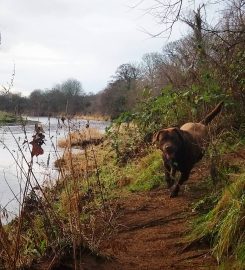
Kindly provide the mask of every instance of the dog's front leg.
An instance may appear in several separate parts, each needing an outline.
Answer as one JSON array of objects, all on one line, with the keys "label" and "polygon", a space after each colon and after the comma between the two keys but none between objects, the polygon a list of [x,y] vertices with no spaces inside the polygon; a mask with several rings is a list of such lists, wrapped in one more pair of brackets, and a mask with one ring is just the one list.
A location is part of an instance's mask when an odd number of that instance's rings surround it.
[{"label": "dog's front leg", "polygon": [[168,163],[164,161],[164,168],[165,176],[165,180],[167,183],[167,187],[170,188],[174,185],[174,179],[173,179],[175,175],[176,171],[176,169],[172,168],[171,167]]},{"label": "dog's front leg", "polygon": [[187,180],[188,180],[190,174],[190,170],[186,170],[188,171],[181,172],[181,174],[180,178],[177,183],[174,187],[170,195],[170,197],[177,197],[180,189],[180,186]]}]

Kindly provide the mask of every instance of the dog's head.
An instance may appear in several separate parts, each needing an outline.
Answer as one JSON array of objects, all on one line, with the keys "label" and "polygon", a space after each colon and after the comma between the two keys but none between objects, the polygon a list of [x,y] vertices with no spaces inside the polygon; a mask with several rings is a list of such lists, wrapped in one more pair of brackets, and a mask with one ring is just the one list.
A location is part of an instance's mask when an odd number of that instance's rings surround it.
[{"label": "dog's head", "polygon": [[177,155],[178,155],[180,151],[183,146],[183,139],[180,128],[169,128],[167,129],[163,129],[157,132],[153,135],[153,139],[152,142],[157,145],[159,149],[163,152],[164,158],[167,161],[171,163],[177,160]]}]

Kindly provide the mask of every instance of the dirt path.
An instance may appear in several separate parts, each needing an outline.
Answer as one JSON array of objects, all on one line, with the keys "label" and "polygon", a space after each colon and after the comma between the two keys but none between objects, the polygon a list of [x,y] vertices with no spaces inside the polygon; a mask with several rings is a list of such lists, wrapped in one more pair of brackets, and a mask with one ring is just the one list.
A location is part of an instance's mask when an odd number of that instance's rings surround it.
[{"label": "dirt path", "polygon": [[100,250],[113,258],[111,261],[99,261],[91,263],[90,259],[84,261],[84,269],[91,270],[95,269],[100,270],[115,270],[153,270],[184,269],[188,270],[211,269],[215,269],[215,260],[211,257],[209,248],[200,246],[190,249],[184,249],[183,237],[187,230],[189,221],[191,220],[194,214],[191,205],[193,201],[203,196],[202,185],[199,181],[204,176],[202,172],[207,171],[203,164],[194,170],[187,186],[182,188],[179,198],[169,198],[169,192],[165,189],[160,189],[149,192],[144,192],[130,195],[129,197],[120,199],[117,203],[119,216],[118,220],[119,226],[118,232],[109,240],[103,243]]},{"label": "dirt path", "polygon": [[[204,197],[208,192],[206,179],[209,175],[209,170],[207,166],[208,162],[202,161],[199,165],[194,168],[189,180],[182,188],[178,198],[170,198],[168,189],[160,188],[149,192],[133,193],[126,197],[123,197],[112,203],[116,205],[118,230],[108,239],[108,238],[102,243],[99,249],[100,253],[111,258],[108,260],[103,257],[97,257],[88,252],[84,252],[79,261],[80,265],[77,269],[90,270],[196,270],[217,269],[217,265],[215,260],[211,255],[209,247],[205,244],[199,244],[191,247],[187,247],[183,240],[186,233],[190,227],[190,221],[194,219],[193,204]],[[224,161],[232,164],[236,164],[241,167],[244,161],[245,153],[245,148],[243,151],[230,153],[223,157]],[[61,260],[55,269],[74,269],[74,263],[65,256],[65,259]],[[44,267],[34,269],[48,269]]]},{"label": "dirt path", "polygon": [[[206,186],[205,179],[209,173],[209,171],[204,162],[192,170],[192,174],[186,186],[183,186],[178,198],[169,198],[169,191],[165,188],[160,188],[150,192],[132,193],[113,202],[116,206],[118,229],[109,239],[104,240],[99,248],[100,253],[111,259],[108,260],[103,257],[97,257],[89,253],[84,252],[78,263],[77,269],[86,270],[185,270],[197,270],[216,269],[216,262],[211,256],[208,246],[200,245],[193,247],[185,248],[186,244],[183,243],[183,239],[188,229],[189,225],[195,214],[192,210],[193,208],[193,202],[200,200],[208,192],[203,188]],[[50,267],[51,263],[50,260],[37,265],[31,269],[45,269],[66,270],[75,269],[71,254],[68,253],[58,260],[56,267]]]}]

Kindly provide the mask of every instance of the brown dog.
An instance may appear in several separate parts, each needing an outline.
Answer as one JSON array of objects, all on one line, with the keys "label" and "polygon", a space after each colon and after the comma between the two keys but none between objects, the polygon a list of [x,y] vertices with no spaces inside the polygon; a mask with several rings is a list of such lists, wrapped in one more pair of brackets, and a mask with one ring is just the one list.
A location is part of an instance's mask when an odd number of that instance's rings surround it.
[{"label": "brown dog", "polygon": [[[171,128],[163,129],[154,134],[153,139],[153,143],[157,143],[162,153],[164,165],[165,173],[165,179],[169,188],[171,188],[174,184],[170,197],[177,197],[180,187],[189,177],[189,175],[193,167],[203,156],[205,148],[207,144],[207,126],[213,119],[221,110],[223,104],[223,100],[201,121],[198,123],[187,123],[179,128]],[[174,179],[176,171],[180,171],[181,175],[179,179],[175,185]]]}]

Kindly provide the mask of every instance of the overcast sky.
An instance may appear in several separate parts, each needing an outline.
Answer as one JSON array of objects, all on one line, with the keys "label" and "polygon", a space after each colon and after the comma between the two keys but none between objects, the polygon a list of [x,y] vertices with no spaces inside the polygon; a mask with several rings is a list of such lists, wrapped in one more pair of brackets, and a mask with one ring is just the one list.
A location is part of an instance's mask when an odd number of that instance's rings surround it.
[{"label": "overcast sky", "polygon": [[[140,61],[142,55],[148,52],[160,51],[167,39],[151,38],[141,29],[144,28],[153,32],[156,28],[156,23],[151,16],[143,16],[143,12],[140,8],[134,9],[128,7],[138,1],[120,0],[0,0],[0,29],[1,33],[0,60],[0,85],[6,85],[10,80],[14,65],[16,70],[14,82],[14,91],[26,95],[35,89],[49,89],[57,83],[62,82],[68,78],[75,78],[82,82],[83,87],[86,92],[97,92],[103,89],[120,64]],[[183,30],[178,26],[170,39],[175,39],[183,34]]]}]

